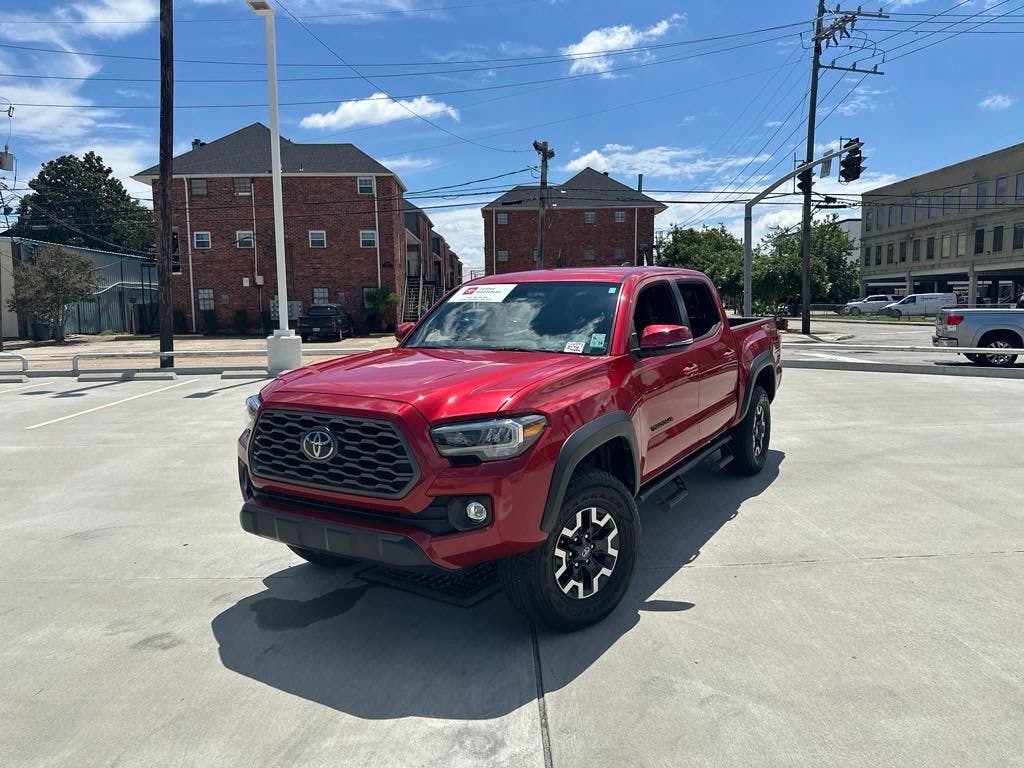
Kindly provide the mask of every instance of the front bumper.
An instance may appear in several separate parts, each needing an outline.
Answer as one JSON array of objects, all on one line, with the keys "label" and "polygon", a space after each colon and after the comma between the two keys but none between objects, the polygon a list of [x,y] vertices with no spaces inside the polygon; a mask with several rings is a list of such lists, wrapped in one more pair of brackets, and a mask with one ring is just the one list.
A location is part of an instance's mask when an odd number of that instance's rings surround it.
[{"label": "front bumper", "polygon": [[933,346],[944,347],[958,347],[958,340],[954,338],[949,338],[936,336],[932,336],[932,340]]}]

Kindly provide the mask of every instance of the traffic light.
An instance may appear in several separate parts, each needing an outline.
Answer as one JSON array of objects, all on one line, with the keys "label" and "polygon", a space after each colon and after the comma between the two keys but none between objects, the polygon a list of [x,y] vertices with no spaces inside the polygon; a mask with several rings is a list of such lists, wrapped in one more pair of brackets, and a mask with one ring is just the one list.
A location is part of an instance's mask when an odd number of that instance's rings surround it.
[{"label": "traffic light", "polygon": [[813,172],[809,169],[808,169],[797,175],[798,181],[797,188],[802,193],[807,193],[811,191],[813,184]]},{"label": "traffic light", "polygon": [[857,148],[849,150],[842,159],[840,165],[840,181],[848,183],[859,179],[864,169],[863,162],[865,158],[862,154],[858,145],[860,139],[853,139],[844,144],[844,149],[852,146]]}]

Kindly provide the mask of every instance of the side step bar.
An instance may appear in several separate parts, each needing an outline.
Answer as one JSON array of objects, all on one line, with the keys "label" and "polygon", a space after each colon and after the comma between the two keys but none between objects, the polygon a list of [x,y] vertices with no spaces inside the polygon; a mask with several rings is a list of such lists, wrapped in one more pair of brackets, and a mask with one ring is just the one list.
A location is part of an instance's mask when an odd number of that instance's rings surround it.
[{"label": "side step bar", "polygon": [[665,501],[665,505],[671,508],[676,506],[686,498],[688,492],[683,476],[702,463],[711,460],[718,469],[723,468],[734,459],[729,445],[731,440],[730,436],[722,436],[699,451],[668,470],[643,488],[637,496],[638,503],[642,504],[666,490],[671,490]]}]

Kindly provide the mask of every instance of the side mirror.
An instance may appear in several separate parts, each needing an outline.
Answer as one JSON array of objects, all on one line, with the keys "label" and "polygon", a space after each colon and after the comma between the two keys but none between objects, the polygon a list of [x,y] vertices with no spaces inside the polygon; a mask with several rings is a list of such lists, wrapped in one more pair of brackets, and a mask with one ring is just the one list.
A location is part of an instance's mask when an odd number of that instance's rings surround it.
[{"label": "side mirror", "polygon": [[690,328],[686,326],[664,324],[666,325],[650,325],[644,328],[640,340],[640,351],[651,351],[689,343],[693,341],[693,336]]},{"label": "side mirror", "polygon": [[398,342],[402,342],[408,335],[416,323],[410,322],[406,322],[398,325],[395,331],[395,337]]}]

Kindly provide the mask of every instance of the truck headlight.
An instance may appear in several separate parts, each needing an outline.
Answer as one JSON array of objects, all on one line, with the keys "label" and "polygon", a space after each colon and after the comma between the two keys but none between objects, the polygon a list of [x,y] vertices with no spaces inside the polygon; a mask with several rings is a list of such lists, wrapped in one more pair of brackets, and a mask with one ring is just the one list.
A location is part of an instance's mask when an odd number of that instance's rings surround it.
[{"label": "truck headlight", "polygon": [[546,419],[539,415],[523,416],[447,425],[431,429],[431,436],[440,453],[445,457],[467,456],[476,457],[483,461],[511,458],[521,454],[536,441],[546,426]]},{"label": "truck headlight", "polygon": [[245,429],[252,429],[258,412],[262,404],[262,400],[259,394],[255,394],[248,397],[245,402],[246,409],[245,424]]}]

